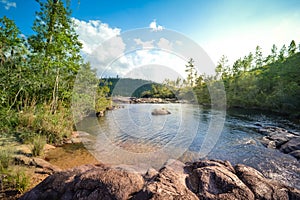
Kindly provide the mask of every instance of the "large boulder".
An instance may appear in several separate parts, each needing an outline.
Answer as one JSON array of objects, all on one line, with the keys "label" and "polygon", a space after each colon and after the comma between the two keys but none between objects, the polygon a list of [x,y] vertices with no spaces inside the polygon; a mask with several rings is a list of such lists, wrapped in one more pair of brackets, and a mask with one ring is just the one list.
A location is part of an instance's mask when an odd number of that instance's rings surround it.
[{"label": "large boulder", "polygon": [[300,136],[298,132],[293,132],[282,128],[269,126],[265,126],[267,127],[259,128],[258,131],[259,132],[264,135],[261,140],[262,144],[268,148],[270,148],[279,149],[281,152],[286,153],[292,156],[293,156],[299,160],[300,156],[299,152],[300,150]]},{"label": "large boulder", "polygon": [[25,195],[19,199],[28,200],[68,199],[94,200],[99,199],[128,199],[135,193],[141,190],[144,184],[142,176],[119,169],[114,169],[107,166],[84,165],[67,171],[57,173],[47,178],[33,189],[25,194]]},{"label": "large boulder", "polygon": [[300,150],[300,137],[296,137],[291,139],[280,147],[280,150],[284,152],[284,153],[288,153],[298,150]]},{"label": "large boulder", "polygon": [[166,115],[171,114],[171,112],[164,108],[160,108],[162,109],[155,109],[150,113],[153,115]]},{"label": "large boulder", "polygon": [[188,199],[192,200],[201,199],[263,199],[269,200],[274,199],[282,200],[295,199],[300,199],[300,191],[294,188],[288,187],[266,178],[259,172],[253,168],[240,164],[233,167],[228,161],[210,160],[202,160],[197,162],[184,164],[178,161],[173,160],[169,162],[158,171],[151,169],[144,175],[131,171],[127,171],[120,168],[115,168],[103,165],[86,165],[62,172],[58,172],[50,176],[30,191],[20,198],[21,200],[50,199],[110,199],[123,200],[127,199],[138,200],[145,200],[150,199],[154,200],[167,199]]}]

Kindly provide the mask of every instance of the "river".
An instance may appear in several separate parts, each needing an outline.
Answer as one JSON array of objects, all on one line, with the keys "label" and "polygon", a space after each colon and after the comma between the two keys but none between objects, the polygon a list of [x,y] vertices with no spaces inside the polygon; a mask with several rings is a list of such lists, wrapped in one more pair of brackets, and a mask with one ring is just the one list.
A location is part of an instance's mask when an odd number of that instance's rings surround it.
[{"label": "river", "polygon": [[[99,119],[95,118],[87,118],[78,124],[77,129],[89,133],[89,135],[82,139],[86,147],[100,162],[116,165],[125,166],[137,166],[131,168],[138,169],[145,169],[151,167],[158,169],[169,159],[178,159],[184,162],[193,161],[197,160],[201,158],[227,160],[234,164],[242,163],[253,167],[257,169],[267,177],[277,180],[294,187],[300,187],[300,165],[298,160],[291,156],[274,149],[269,149],[263,146],[260,142],[262,135],[257,132],[257,123],[266,126],[275,126],[298,132],[300,129],[299,125],[274,114],[244,110],[231,110],[226,113],[202,108],[196,105],[184,104],[125,104],[124,108],[107,112],[105,117]],[[163,107],[167,109],[172,113],[169,115],[157,116],[150,115],[153,109]]]}]

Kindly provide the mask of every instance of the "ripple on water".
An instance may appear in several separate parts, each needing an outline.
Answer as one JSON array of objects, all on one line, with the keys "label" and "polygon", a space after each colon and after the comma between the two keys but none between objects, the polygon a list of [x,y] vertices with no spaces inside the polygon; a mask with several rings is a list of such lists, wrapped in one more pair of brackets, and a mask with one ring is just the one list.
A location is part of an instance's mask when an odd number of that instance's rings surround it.
[{"label": "ripple on water", "polygon": [[[158,105],[141,104],[137,105],[125,105],[125,109],[121,109],[107,113],[107,116],[98,120],[85,120],[80,127],[85,131],[90,133],[94,138],[94,143],[88,147],[97,159],[113,163],[124,164],[137,164],[147,166],[159,166],[165,159],[174,158],[170,155],[179,155],[175,159],[179,158],[183,161],[194,161],[206,156],[201,151],[203,141],[208,138],[207,133],[211,117],[211,110],[202,110],[193,105],[170,104]],[[244,110],[237,110],[228,112],[222,133],[219,138],[217,143],[207,157],[211,159],[215,159],[228,160],[234,164],[241,163],[251,166],[259,170],[266,176],[280,181],[291,186],[298,187],[300,182],[299,163],[295,158],[272,149],[268,149],[261,145],[259,140],[262,136],[256,132],[255,122],[258,122],[263,125],[269,125],[278,126],[295,131],[299,130],[299,125],[293,123],[283,118],[266,113],[256,112]],[[162,106],[170,110],[172,114],[167,116],[152,116],[150,113],[155,106]],[[162,152],[161,150],[166,147],[171,147]],[[107,155],[105,160],[102,155]],[[153,157],[148,157],[147,153]]]}]

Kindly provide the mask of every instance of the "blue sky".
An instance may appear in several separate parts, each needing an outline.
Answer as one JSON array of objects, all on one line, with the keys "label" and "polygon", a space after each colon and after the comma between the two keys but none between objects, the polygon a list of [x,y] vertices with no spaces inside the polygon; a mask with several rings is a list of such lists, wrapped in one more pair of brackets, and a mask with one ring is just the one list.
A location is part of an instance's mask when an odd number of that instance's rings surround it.
[{"label": "blue sky", "polygon": [[[263,49],[264,55],[268,54],[273,43],[280,47],[284,44],[288,45],[293,38],[297,44],[300,42],[300,0],[294,0],[214,0],[210,1],[206,0],[125,0],[71,0],[71,6],[73,11],[72,15],[82,27],[87,26],[98,26],[94,36],[101,37],[97,42],[101,42],[108,38],[126,31],[139,28],[149,27],[150,23],[156,20],[156,26],[160,25],[165,28],[180,32],[196,42],[204,49],[215,63],[224,54],[228,56],[230,63],[254,50],[256,45],[260,45]],[[5,15],[10,18],[15,20],[17,25],[26,36],[32,34],[31,28],[35,16],[35,12],[39,9],[38,4],[33,0],[0,0],[0,10],[1,16]],[[77,32],[82,34],[80,38],[84,42],[88,35],[84,35],[82,29]],[[87,49],[92,44],[86,41]],[[91,20],[98,23],[87,23]]]}]

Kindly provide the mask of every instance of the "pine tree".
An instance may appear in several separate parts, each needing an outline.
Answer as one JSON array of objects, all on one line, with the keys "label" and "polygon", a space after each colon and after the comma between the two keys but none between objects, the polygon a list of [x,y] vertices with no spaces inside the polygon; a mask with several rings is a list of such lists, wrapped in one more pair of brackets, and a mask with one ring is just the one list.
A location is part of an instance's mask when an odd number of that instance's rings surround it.
[{"label": "pine tree", "polygon": [[260,46],[258,46],[256,47],[255,56],[255,60],[256,68],[262,67],[263,65],[263,59],[262,50]]},{"label": "pine tree", "polygon": [[287,50],[285,45],[284,44],[280,50],[278,57],[278,59],[277,60],[281,62],[285,61],[286,56],[286,52]]},{"label": "pine tree", "polygon": [[294,40],[292,40],[288,48],[288,55],[289,57],[295,54],[296,52],[296,44]]},{"label": "pine tree", "polygon": [[187,78],[186,82],[188,86],[189,85],[191,87],[195,86],[194,85],[195,79],[198,78],[194,76],[197,75],[196,72],[196,70],[194,64],[194,60],[191,58],[190,58],[187,65],[186,64],[186,68],[185,72],[187,72]]}]

